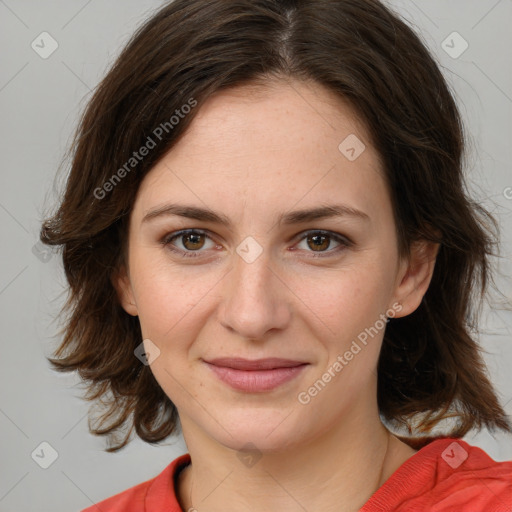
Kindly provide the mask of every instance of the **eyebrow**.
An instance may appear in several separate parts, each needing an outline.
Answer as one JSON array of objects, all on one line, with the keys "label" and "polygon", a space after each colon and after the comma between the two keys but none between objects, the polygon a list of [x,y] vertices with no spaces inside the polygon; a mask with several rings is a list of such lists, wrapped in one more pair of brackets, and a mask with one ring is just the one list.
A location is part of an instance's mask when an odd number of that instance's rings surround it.
[{"label": "eyebrow", "polygon": [[[298,210],[286,213],[282,213],[277,220],[277,225],[291,225],[324,219],[338,217],[350,217],[367,221],[370,221],[370,217],[365,212],[346,205],[337,204],[335,205],[326,205],[309,209]],[[202,208],[194,206],[174,204],[165,204],[165,205],[149,210],[142,219],[142,223],[148,222],[156,218],[173,215],[201,221],[209,222],[223,225],[231,229],[233,224],[228,217],[207,208]]]}]

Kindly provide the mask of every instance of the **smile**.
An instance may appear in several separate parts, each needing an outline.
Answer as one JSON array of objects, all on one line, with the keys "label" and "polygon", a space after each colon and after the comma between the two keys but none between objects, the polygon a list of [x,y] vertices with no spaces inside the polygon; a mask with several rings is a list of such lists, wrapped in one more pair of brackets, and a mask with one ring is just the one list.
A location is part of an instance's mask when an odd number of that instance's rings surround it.
[{"label": "smile", "polygon": [[229,359],[219,359],[208,362],[204,361],[206,365],[215,375],[219,379],[234,389],[246,392],[265,392],[276,388],[290,381],[299,375],[309,363],[279,359],[275,358],[254,361],[239,359]]}]

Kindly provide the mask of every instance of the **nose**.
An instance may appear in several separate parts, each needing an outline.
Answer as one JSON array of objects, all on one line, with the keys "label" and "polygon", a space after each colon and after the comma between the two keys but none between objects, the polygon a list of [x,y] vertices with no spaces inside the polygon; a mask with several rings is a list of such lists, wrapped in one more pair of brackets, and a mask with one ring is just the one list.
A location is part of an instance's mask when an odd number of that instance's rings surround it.
[{"label": "nose", "polygon": [[267,253],[265,251],[254,261],[249,263],[236,253],[233,257],[234,261],[232,269],[226,277],[222,289],[222,295],[223,299],[219,307],[220,322],[224,327],[245,339],[258,340],[263,339],[268,331],[275,329],[282,330],[289,324],[291,316],[291,298],[293,294],[276,269],[272,268]]}]

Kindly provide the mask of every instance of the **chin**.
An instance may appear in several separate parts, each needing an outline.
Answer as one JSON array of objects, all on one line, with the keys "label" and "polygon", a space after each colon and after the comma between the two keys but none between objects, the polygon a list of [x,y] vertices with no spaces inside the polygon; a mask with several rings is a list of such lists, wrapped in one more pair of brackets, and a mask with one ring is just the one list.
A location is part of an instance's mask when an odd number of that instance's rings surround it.
[{"label": "chin", "polygon": [[254,408],[250,407],[233,409],[223,415],[222,427],[216,428],[215,433],[209,432],[219,443],[234,450],[238,451],[245,447],[256,449],[262,452],[280,451],[285,448],[301,443],[300,434],[304,434],[303,428],[299,428],[299,422],[283,408],[279,409],[275,408],[271,409]]}]

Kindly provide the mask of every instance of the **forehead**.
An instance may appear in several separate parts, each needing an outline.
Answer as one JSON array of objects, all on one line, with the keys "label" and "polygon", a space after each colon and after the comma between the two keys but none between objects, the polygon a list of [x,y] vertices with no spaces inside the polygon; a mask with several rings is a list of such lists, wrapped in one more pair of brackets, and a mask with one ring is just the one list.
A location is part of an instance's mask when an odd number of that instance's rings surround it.
[{"label": "forehead", "polygon": [[340,136],[350,134],[358,134],[361,139],[368,139],[364,124],[350,104],[317,82],[305,81],[274,79],[265,84],[249,84],[220,91],[209,98],[199,110],[186,137],[188,146],[203,146],[205,142],[215,141],[215,147],[220,143],[234,149],[232,142],[240,145],[241,149],[247,149],[251,143],[250,136],[254,137],[254,144],[261,140],[267,142],[266,148],[279,148],[283,150],[286,144],[302,147],[306,143],[316,144],[316,149],[320,151],[328,147],[337,149]]},{"label": "forehead", "polygon": [[266,85],[248,85],[221,91],[210,97],[201,107],[183,137],[145,177],[139,191],[142,211],[166,202],[168,195],[187,197],[187,202],[199,202],[228,210],[230,206],[242,203],[247,207],[271,208],[280,203],[284,209],[300,201],[303,208],[313,203],[345,200],[361,210],[374,208],[387,199],[380,160],[368,137],[364,125],[350,105],[318,83],[273,81]]}]

